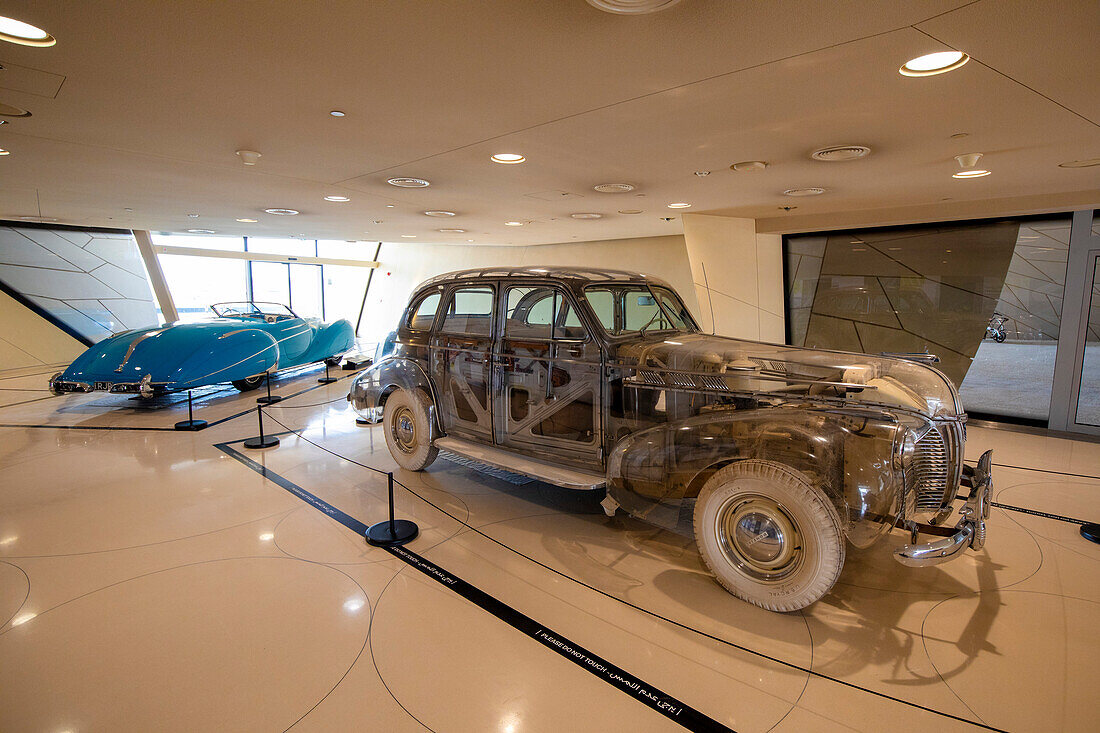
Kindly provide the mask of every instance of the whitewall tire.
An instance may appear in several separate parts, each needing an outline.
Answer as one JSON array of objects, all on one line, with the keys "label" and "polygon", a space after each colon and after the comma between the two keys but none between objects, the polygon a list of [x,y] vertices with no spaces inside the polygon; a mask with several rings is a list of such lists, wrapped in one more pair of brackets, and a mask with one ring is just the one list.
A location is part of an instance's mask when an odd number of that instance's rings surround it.
[{"label": "whitewall tire", "polygon": [[698,548],[706,565],[728,591],[748,602],[769,610],[786,612],[802,609],[827,594],[839,577],[845,558],[844,537],[839,516],[832,503],[799,472],[779,463],[761,460],[746,460],[726,466],[711,477],[700,492],[694,512],[694,529]]},{"label": "whitewall tire", "polygon": [[401,467],[411,471],[421,471],[431,465],[438,455],[438,449],[431,444],[430,400],[426,394],[419,390],[410,391],[399,388],[389,396],[385,402],[382,421],[387,445],[392,456]]}]

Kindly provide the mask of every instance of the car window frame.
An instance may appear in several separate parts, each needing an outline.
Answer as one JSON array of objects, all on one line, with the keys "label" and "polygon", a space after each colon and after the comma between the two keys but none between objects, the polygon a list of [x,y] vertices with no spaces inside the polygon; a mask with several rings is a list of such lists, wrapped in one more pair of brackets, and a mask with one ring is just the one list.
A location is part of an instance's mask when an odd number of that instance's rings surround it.
[{"label": "car window frame", "polygon": [[[501,291],[499,281],[468,281],[454,284],[449,288],[445,290],[441,303],[442,307],[437,312],[431,333],[437,336],[464,337],[485,339],[496,342],[502,329],[497,325],[501,318],[501,307],[498,303]],[[446,322],[447,310],[460,290],[486,288],[490,290],[491,311],[489,315],[489,332],[485,334],[447,331],[443,328]]]},{"label": "car window frame", "polygon": [[683,307],[690,320],[686,323],[687,331],[672,328],[658,329],[645,329],[644,333],[698,333],[701,329],[688,309],[682,298],[671,286],[643,281],[639,282],[627,281],[605,281],[603,282],[591,282],[585,285],[582,291],[582,295],[588,309],[592,309],[592,305],[587,299],[587,290],[609,290],[613,293],[618,292],[614,298],[616,333],[609,332],[593,311],[592,315],[596,323],[606,336],[611,339],[637,338],[643,330],[626,330],[625,300],[623,300],[628,289],[646,290],[654,300],[659,310],[670,320],[679,320],[678,316],[670,311],[654,291],[653,286],[672,294]]},{"label": "car window frame", "polygon": [[[579,305],[571,290],[558,281],[508,281],[502,284],[501,292],[500,333],[499,341],[510,340],[517,340],[544,343],[586,344],[594,340],[593,327],[586,322],[586,313]],[[557,291],[567,299],[584,331],[584,338],[570,337],[557,337],[553,335],[555,326],[551,321],[551,337],[509,337],[507,330],[507,305],[508,293],[512,288],[531,288],[545,287]]]},{"label": "car window frame", "polygon": [[[416,333],[429,333],[433,332],[438,321],[444,300],[445,292],[442,286],[437,286],[429,290],[421,291],[411,302],[406,311],[404,322],[404,326],[408,331]],[[440,302],[436,309],[431,325],[426,328],[413,328],[412,321],[421,304],[432,295],[440,295]]]}]

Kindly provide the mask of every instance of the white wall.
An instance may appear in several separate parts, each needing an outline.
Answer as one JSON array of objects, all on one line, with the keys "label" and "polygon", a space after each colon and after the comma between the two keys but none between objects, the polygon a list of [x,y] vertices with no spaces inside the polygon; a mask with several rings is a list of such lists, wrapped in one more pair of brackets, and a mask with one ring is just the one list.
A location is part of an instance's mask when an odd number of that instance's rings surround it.
[{"label": "white wall", "polygon": [[11,369],[68,363],[85,350],[85,346],[5,293],[0,292],[0,371]]},{"label": "white wall", "polygon": [[784,343],[785,333],[781,235],[757,234],[754,220],[701,214],[683,214],[685,244],[690,263],[693,284],[700,310],[700,326],[721,335],[779,343]]},{"label": "white wall", "polygon": [[379,258],[380,266],[375,273],[358,335],[367,342],[380,340],[394,328],[415,287],[430,277],[451,271],[486,266],[553,266],[594,267],[637,271],[657,276],[669,282],[681,295],[693,314],[700,315],[683,235],[657,237],[579,242],[521,247],[384,243]]}]

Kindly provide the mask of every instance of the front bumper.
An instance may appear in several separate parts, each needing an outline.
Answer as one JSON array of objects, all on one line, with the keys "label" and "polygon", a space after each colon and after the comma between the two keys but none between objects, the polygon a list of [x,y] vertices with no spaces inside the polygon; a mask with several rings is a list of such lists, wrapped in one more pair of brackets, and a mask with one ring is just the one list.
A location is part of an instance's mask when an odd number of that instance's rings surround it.
[{"label": "front bumper", "polygon": [[65,380],[61,378],[61,372],[49,379],[48,388],[53,394],[58,395],[74,392],[90,393],[94,391],[104,391],[115,394],[135,394],[143,396],[152,396],[152,394],[166,391],[168,383],[153,383],[150,378],[135,382],[122,382],[100,381],[89,382]]},{"label": "front bumper", "polygon": [[[992,449],[983,453],[974,467],[963,465],[961,485],[971,489],[965,504],[960,510],[960,518],[955,527],[954,533],[940,540],[923,544],[909,544],[901,546],[894,551],[895,560],[909,567],[922,567],[941,564],[949,561],[968,548],[979,550],[984,546],[986,535],[985,521],[989,516],[992,487],[991,467]],[[928,530],[938,529],[930,526]]]}]

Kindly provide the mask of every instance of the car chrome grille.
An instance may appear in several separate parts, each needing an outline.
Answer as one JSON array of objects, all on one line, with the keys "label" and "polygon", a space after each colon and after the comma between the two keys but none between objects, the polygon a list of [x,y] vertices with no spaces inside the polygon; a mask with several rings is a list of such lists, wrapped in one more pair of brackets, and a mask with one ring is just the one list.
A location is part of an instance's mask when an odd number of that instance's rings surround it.
[{"label": "car chrome grille", "polygon": [[932,429],[916,442],[914,449],[906,461],[904,469],[906,494],[916,512],[938,512],[947,500],[950,466],[950,456],[944,437],[938,429]]}]

